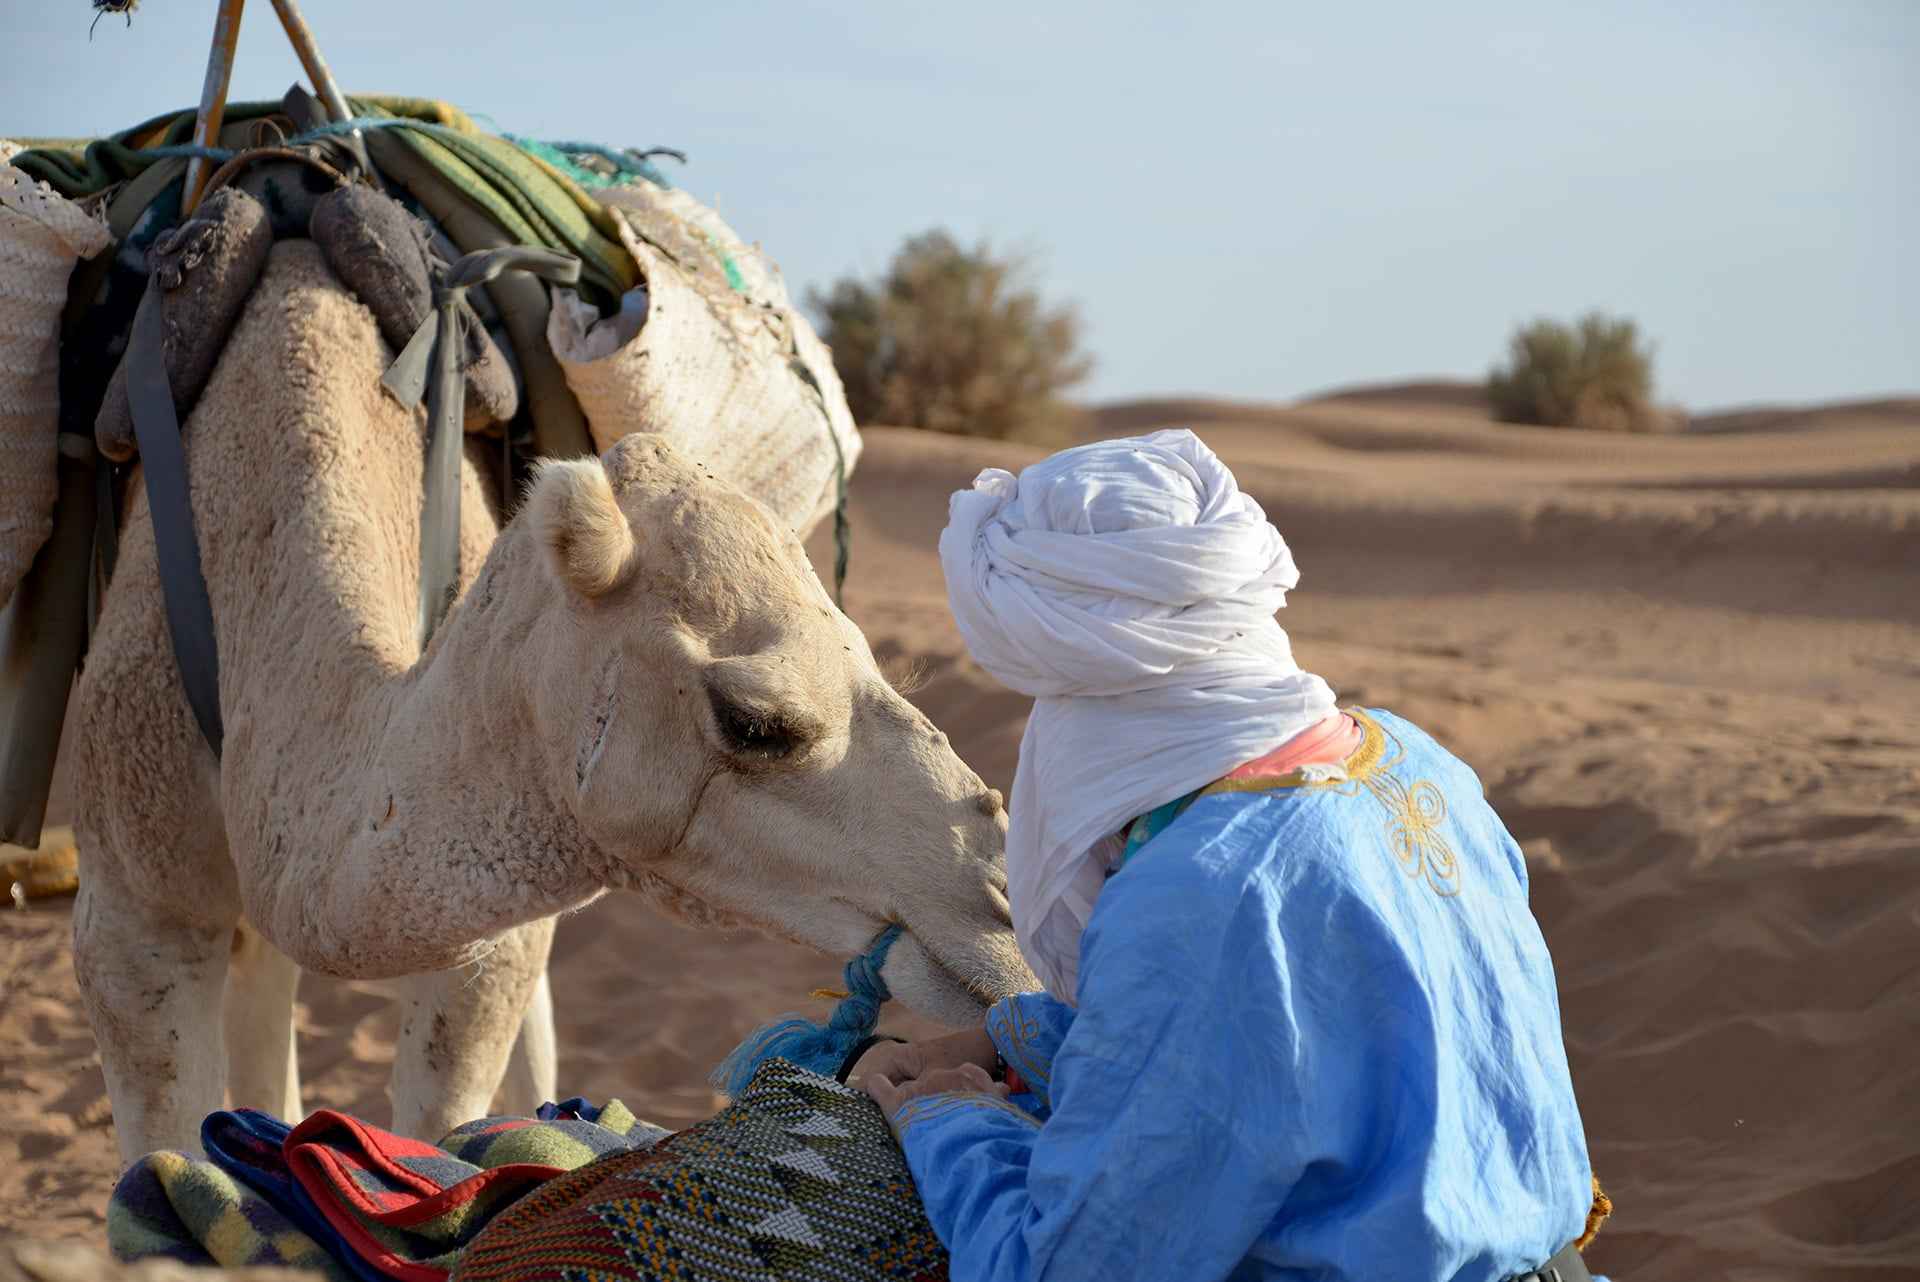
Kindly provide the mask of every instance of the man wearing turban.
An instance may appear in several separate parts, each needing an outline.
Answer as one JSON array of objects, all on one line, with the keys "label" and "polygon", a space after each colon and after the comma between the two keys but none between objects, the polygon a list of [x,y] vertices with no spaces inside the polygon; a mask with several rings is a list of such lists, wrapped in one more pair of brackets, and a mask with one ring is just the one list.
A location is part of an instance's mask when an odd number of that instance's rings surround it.
[{"label": "man wearing turban", "polygon": [[954,498],[939,548],[954,616],[973,657],[998,680],[1033,699],[1009,807],[1008,888],[1022,951],[1047,990],[1000,1001],[977,1032],[869,1052],[858,1072],[893,1123],[957,1281],[1260,1279],[1494,1282],[1528,1276],[1585,1282],[1578,1254],[1598,1199],[1565,1056],[1551,959],[1528,907],[1525,861],[1470,770],[1415,726],[1382,710],[1340,710],[1327,683],[1299,667],[1274,616],[1299,578],[1285,541],[1215,455],[1189,431],[1169,431],[1071,448],[1015,474],[990,469]]}]

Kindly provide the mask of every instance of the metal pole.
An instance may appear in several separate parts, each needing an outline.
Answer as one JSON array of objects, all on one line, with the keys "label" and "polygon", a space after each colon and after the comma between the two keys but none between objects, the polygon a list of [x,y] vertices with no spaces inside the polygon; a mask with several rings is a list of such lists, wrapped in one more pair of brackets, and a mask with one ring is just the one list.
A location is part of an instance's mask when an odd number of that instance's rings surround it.
[{"label": "metal pole", "polygon": [[[325,61],[294,0],[271,0],[283,27],[304,70],[313,84],[317,96],[335,122],[343,122],[352,118],[353,113]],[[363,174],[371,174],[373,170],[365,148],[362,131],[356,129],[348,135],[349,144],[360,164]]]},{"label": "metal pole", "polygon": [[[216,147],[223,122],[242,14],[244,0],[221,0],[193,137],[194,144],[203,147]],[[201,156],[190,159],[183,190],[182,216],[190,215],[198,203],[215,163]]]}]

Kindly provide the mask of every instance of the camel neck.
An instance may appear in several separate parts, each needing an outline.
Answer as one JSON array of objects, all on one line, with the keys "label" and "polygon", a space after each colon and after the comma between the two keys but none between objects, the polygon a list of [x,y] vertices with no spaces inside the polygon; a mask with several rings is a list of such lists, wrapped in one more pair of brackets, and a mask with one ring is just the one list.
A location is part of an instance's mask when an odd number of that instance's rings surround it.
[{"label": "camel neck", "polygon": [[281,948],[307,968],[349,977],[376,977],[452,967],[481,959],[495,936],[511,926],[585,904],[607,884],[604,862],[569,810],[553,798],[530,687],[558,593],[525,532],[511,525],[495,541],[472,584],[413,667],[341,692],[336,706],[315,708],[308,721],[309,761],[330,786],[301,785],[318,801],[301,827],[336,835],[328,854],[301,867],[297,876],[258,879],[280,889],[261,924]]},{"label": "camel neck", "polygon": [[[217,768],[219,816],[247,918],[303,968],[366,978],[445,968],[478,957],[498,931],[592,897],[597,885],[576,824],[541,793],[545,771],[524,688],[553,583],[521,531],[497,529],[474,466],[463,470],[460,533],[463,578],[479,575],[422,657],[415,642],[423,416],[398,404],[379,381],[391,358],[362,307],[340,288],[310,241],[278,244],[185,430],[192,497],[220,656],[225,749]],[[152,555],[150,534],[123,550],[129,564]]]}]

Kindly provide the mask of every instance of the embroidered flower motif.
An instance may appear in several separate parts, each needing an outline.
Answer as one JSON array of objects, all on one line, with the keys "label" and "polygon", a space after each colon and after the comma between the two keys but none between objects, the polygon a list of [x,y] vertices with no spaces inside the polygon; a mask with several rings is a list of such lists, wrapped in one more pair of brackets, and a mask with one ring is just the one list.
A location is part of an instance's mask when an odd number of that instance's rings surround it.
[{"label": "embroidered flower motif", "polygon": [[1417,780],[1410,787],[1397,778],[1384,772],[1362,780],[1363,784],[1390,812],[1386,836],[1391,852],[1409,876],[1423,878],[1435,894],[1450,898],[1460,893],[1458,858],[1440,829],[1448,815],[1444,795],[1431,781]]},{"label": "embroidered flower motif", "polygon": [[1451,899],[1461,892],[1459,859],[1443,831],[1448,809],[1442,790],[1429,780],[1404,781],[1393,772],[1405,759],[1404,745],[1383,725],[1357,708],[1350,711],[1365,732],[1362,747],[1348,759],[1344,784],[1321,785],[1346,796],[1355,796],[1362,787],[1386,809],[1388,816],[1385,837],[1390,851],[1407,876],[1421,879],[1438,896]]}]

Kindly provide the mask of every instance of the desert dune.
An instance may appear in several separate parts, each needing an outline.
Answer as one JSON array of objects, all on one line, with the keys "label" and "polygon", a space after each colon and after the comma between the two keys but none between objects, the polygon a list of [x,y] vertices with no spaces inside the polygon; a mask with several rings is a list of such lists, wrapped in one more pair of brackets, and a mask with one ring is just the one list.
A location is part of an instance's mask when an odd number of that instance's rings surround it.
[{"label": "desert dune", "polygon": [[[1920,1277],[1920,611],[1920,401],[1719,415],[1706,431],[1659,438],[1497,426],[1457,387],[1408,383],[1273,408],[1188,399],[1105,407],[1089,419],[1099,435],[1191,425],[1226,458],[1292,544],[1304,577],[1282,618],[1303,664],[1326,675],[1348,703],[1385,706],[1417,720],[1474,766],[1529,858],[1535,909],[1557,960],[1567,1041],[1597,1170],[1619,1209],[1588,1257],[1596,1269],[1627,1279],[1886,1279]],[[750,1026],[785,1009],[824,1009],[807,990],[836,981],[839,962],[759,937],[696,934],[616,895],[562,923],[553,964],[564,1092],[619,1099],[667,1126],[705,1117],[715,1104],[703,1075]],[[852,491],[853,552],[845,604],[884,661],[922,674],[914,697],[990,784],[1009,785],[1027,705],[971,665],[949,618],[934,547],[950,493],[987,465],[1015,468],[1039,455],[1034,447],[872,428]],[[105,1198],[118,1172],[105,1089],[70,971],[68,900],[0,912],[0,1235],[101,1240]],[[374,985],[307,979],[300,1013],[307,1102],[383,1119],[395,1018]],[[882,1025],[912,1035],[931,1027],[899,1014]],[[830,532],[812,540],[817,565],[831,565]]]}]

